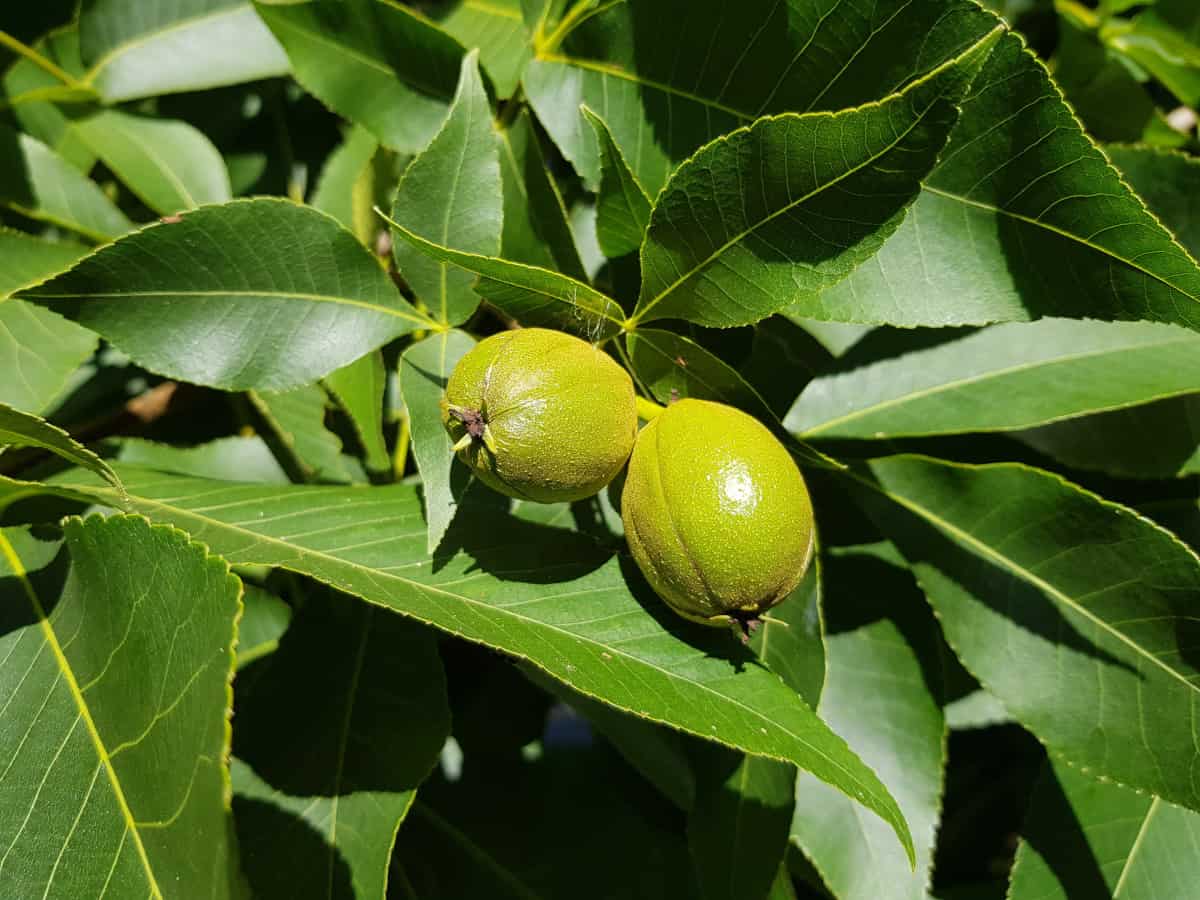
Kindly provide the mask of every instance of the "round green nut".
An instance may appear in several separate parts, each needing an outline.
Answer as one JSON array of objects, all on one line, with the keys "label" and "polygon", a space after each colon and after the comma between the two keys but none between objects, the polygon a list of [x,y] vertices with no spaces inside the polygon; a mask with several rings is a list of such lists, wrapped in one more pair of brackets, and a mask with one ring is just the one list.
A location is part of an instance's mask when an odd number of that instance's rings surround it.
[{"label": "round green nut", "polygon": [[443,405],[443,420],[461,460],[488,486],[508,496],[545,503],[576,500],[594,495],[611,481],[627,461],[637,435],[635,395],[629,374],[601,350],[581,339],[553,330],[523,327],[487,337],[461,359],[448,380]]},{"label": "round green nut", "polygon": [[736,626],[747,632],[757,625],[761,614],[787,597],[800,581],[813,553],[813,514],[808,492],[796,464],[781,443],[755,418],[724,404],[686,398],[669,406],[642,430],[630,460],[621,503],[627,542],[634,558],[650,585],[671,608],[687,619],[713,626]]}]

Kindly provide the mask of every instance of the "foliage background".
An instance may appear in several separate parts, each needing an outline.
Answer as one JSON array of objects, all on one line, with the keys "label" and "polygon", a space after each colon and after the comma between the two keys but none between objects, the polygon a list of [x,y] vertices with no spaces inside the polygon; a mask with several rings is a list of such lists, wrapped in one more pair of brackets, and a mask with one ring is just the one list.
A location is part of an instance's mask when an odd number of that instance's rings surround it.
[{"label": "foliage background", "polygon": [[[1200,10],[1191,0],[1058,2],[475,0],[402,4],[386,0],[46,0],[0,14],[0,896],[941,898],[1188,897],[1200,881],[1199,664],[1200,204]],[[511,502],[469,484],[437,417],[442,384],[476,338],[516,323],[563,328],[603,344],[630,369],[644,397],[703,396],[744,408],[774,429],[803,466],[816,502],[821,554],[801,586],[747,647],[670,615],[622,551],[618,483],[589,502],[544,507]]]}]

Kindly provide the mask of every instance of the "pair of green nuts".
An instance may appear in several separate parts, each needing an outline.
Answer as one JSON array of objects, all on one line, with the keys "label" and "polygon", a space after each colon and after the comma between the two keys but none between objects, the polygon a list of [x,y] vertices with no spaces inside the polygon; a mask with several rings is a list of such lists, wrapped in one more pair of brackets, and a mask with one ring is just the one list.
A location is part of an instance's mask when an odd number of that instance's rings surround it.
[{"label": "pair of green nuts", "polygon": [[723,404],[693,399],[675,401],[639,431],[634,388],[629,374],[598,347],[561,332],[536,327],[501,332],[482,341],[459,361],[448,382],[442,416],[459,455],[479,479],[503,495],[545,503],[584,499],[603,489],[629,463],[620,506],[629,549],[647,581],[670,607],[687,619],[713,626],[736,626],[747,632],[765,611],[786,598],[799,583],[813,552],[813,521],[810,497],[796,464],[781,443],[755,418]]}]

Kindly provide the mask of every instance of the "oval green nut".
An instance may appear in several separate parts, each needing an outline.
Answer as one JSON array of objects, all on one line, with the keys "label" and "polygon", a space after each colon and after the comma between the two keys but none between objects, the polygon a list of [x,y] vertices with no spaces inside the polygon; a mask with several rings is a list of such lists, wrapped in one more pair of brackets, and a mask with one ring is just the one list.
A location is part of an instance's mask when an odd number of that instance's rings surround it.
[{"label": "oval green nut", "polygon": [[538,328],[508,330],[485,339],[462,358],[448,380],[443,405],[443,420],[461,460],[487,485],[508,496],[544,503],[576,500],[594,495],[613,479],[628,459],[638,432],[634,390],[629,374],[599,348],[562,332]]},{"label": "oval green nut", "polygon": [[642,429],[631,458],[622,496],[622,515],[629,549],[648,582],[668,605],[686,619],[714,626],[738,626],[746,632],[756,625],[761,614],[787,597],[800,581],[810,561],[814,544],[813,514],[809,494],[797,466],[786,449],[757,419],[726,405],[687,398],[673,404]]}]

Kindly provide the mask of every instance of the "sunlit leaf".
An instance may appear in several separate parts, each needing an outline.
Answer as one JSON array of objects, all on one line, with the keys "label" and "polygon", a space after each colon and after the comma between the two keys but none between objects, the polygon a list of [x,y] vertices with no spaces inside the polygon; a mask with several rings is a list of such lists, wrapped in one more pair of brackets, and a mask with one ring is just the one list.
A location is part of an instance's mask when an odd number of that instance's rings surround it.
[{"label": "sunlit leaf", "polygon": [[[500,174],[498,140],[493,126],[490,106],[479,73],[476,52],[464,56],[459,86],[442,129],[406,169],[397,190],[391,214],[396,223],[436,244],[477,255],[494,256],[500,251],[503,208]],[[475,276],[443,260],[437,260],[404,241],[392,245],[398,269],[434,318],[444,324],[457,325],[469,318],[480,300],[472,287]]]},{"label": "sunlit leaf", "polygon": [[588,280],[570,224],[564,202],[540,147],[536,128],[528,112],[523,109],[512,124],[500,130],[500,160],[504,199],[502,245],[500,255],[506,259],[548,269],[554,269],[580,281]]},{"label": "sunlit leaf", "polygon": [[19,134],[0,124],[0,203],[27,217],[60,226],[93,241],[100,242],[112,239],[132,229],[134,225],[101,190],[99,186],[44,144],[26,134]]},{"label": "sunlit leaf", "polygon": [[289,63],[281,47],[245,0],[88,0],[83,6],[79,21],[80,49],[88,70],[86,81],[110,103],[173,92],[190,91],[287,74]]},{"label": "sunlit leaf", "polygon": [[1056,900],[1087,896],[1133,898],[1186,896],[1200,876],[1200,859],[1194,850],[1200,843],[1200,814],[1110,782],[1100,782],[1059,761],[1049,761],[1036,785],[1011,874],[1009,900]]},{"label": "sunlit leaf", "polygon": [[325,386],[350,419],[356,434],[365,452],[365,465],[370,471],[381,472],[388,470],[391,465],[383,432],[383,407],[386,384],[386,374],[382,353],[375,351],[335,371],[324,379]]},{"label": "sunlit leaf", "polygon": [[423,148],[440,128],[457,81],[463,46],[423,16],[402,5],[384,0],[345,0],[335,3],[312,0],[294,3],[255,2],[254,8],[285,49],[297,82],[348,120],[369,129],[385,146],[411,154]]},{"label": "sunlit leaf", "polygon": [[0,448],[11,446],[39,448],[50,452],[72,463],[87,468],[106,480],[119,490],[121,486],[120,480],[110,466],[104,460],[75,440],[66,432],[35,415],[23,412],[0,403]]},{"label": "sunlit leaf", "polygon": [[457,506],[470,477],[465,467],[455,464],[456,455],[452,448],[453,443],[443,424],[441,407],[447,381],[456,363],[476,344],[470,336],[461,331],[451,330],[433,335],[405,350],[400,363],[400,389],[408,415],[411,432],[412,452],[422,479],[422,490],[427,528],[427,552],[434,553],[456,513]]},{"label": "sunlit leaf", "polygon": [[261,198],[205,207],[182,215],[178,221],[150,226],[84,258],[71,271],[18,295],[40,303],[98,332],[149,369],[181,379],[225,388],[278,390],[308,383],[426,322],[402,297],[368,250],[327,215],[278,199]]},{"label": "sunlit leaf", "polygon": [[[689,625],[669,612],[630,568],[583,535],[521,521],[496,508],[489,499],[462,505],[436,556],[429,558],[418,492],[404,484],[377,488],[300,487],[288,488],[232,485],[144,472],[123,465],[119,470],[137,510],[184,528],[235,564],[280,565],[336,585],[340,589],[463,637],[529,660],[551,676],[611,705],[744,751],[796,764],[838,787],[887,819],[908,847],[903,820],[872,772],[773,673],[749,663],[753,657],[724,631]],[[114,489],[77,484],[55,489],[102,498],[115,496]],[[0,481],[0,493],[34,489],[23,483]]]},{"label": "sunlit leaf", "polygon": [[862,753],[891,788],[913,830],[919,856],[915,871],[896,848],[886,824],[874,816],[864,816],[842,797],[805,774],[796,783],[796,811],[791,827],[792,838],[813,862],[830,890],[841,900],[924,900],[929,886],[945,764],[944,721],[940,707],[941,663],[935,623],[922,596],[892,547],[885,545],[845,548],[825,560],[825,651],[827,671],[817,713]]},{"label": "sunlit leaf", "polygon": [[893,356],[848,370],[819,377],[807,386],[785,419],[786,427],[807,438],[877,438],[1017,429],[1193,392],[1200,384],[1200,334],[1178,327],[1151,323],[1117,323],[1048,319],[1039,322],[998,325],[923,349],[913,333],[912,350],[903,353],[903,341]]},{"label": "sunlit leaf", "polygon": [[585,106],[583,111],[599,142],[601,175],[597,203],[597,234],[601,248],[608,257],[618,257],[633,252],[641,247],[649,223],[652,203],[637,178],[630,169],[624,156],[603,119]]},{"label": "sunlit leaf", "polygon": [[111,110],[88,117],[76,125],[80,137],[92,150],[148,207],[166,216],[205,203],[220,203],[232,198],[229,176],[220,153],[202,133],[185,122],[146,118]]},{"label": "sunlit leaf", "polygon": [[880,103],[838,112],[768,117],[706,145],[673,173],[654,204],[641,254],[643,281],[633,322],[676,317],[718,328],[751,323],[794,303],[811,301],[871,256],[899,224],[936,160],[957,116],[957,103],[1000,35],[997,30],[927,76]]},{"label": "sunlit leaf", "polygon": [[378,142],[370,132],[360,126],[355,126],[348,133],[342,144],[327,158],[311,200],[312,205],[336,218],[346,228],[356,234],[364,244],[370,244],[369,236],[376,230],[377,222],[372,210],[374,187],[370,163],[378,148]]},{"label": "sunlit leaf", "polygon": [[1200,762],[1200,746],[1190,723],[1200,705],[1200,678],[1190,649],[1196,641],[1195,599],[1200,595],[1200,559],[1174,536],[1127,509],[1105,501],[1047,473],[1013,463],[967,467],[913,456],[874,460],[861,477],[849,483],[906,557],[936,612],[947,639],[965,666],[1022,723],[1063,759],[1190,808],[1200,808],[1200,792],[1190,773]]},{"label": "sunlit leaf", "polygon": [[0,530],[0,579],[7,602],[0,639],[0,747],[6,763],[0,781],[6,800],[0,810],[0,878],[12,897],[176,897],[176,884],[212,897],[239,897],[236,855],[228,826],[230,681],[241,585],[224,563],[174,529],[151,525],[139,517],[67,519],[64,532],[71,567],[64,583],[53,567],[25,576],[37,561],[36,541],[16,529]]}]

